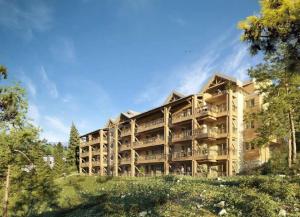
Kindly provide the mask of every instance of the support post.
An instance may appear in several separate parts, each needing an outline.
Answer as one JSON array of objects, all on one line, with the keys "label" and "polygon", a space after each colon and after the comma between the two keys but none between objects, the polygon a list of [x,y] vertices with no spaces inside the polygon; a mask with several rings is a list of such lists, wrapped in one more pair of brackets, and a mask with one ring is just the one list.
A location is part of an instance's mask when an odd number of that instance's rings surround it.
[{"label": "support post", "polygon": [[169,166],[170,168],[169,161],[169,131],[170,133],[169,124],[169,118],[170,107],[164,107],[164,153],[165,157],[164,166],[164,174],[167,175],[169,174]]},{"label": "support post", "polygon": [[228,139],[228,172],[227,170],[228,176],[232,176],[233,174],[233,158],[232,141],[232,133],[233,135],[232,128],[233,114],[232,110],[232,106],[233,94],[232,90],[229,90],[227,96],[228,114],[228,120],[227,125],[228,125],[227,129]]},{"label": "support post", "polygon": [[[88,148],[89,146],[89,174],[91,177],[92,173],[92,146],[89,144]],[[92,137],[93,136],[89,135],[89,141],[91,141]]]},{"label": "support post", "polygon": [[131,159],[130,157],[131,161],[131,176],[134,177],[135,175],[135,152],[134,148],[135,136],[135,121],[133,118],[130,122],[131,126]]},{"label": "support post", "polygon": [[114,129],[114,156],[113,154],[114,158],[114,176],[118,176],[118,167],[119,169],[118,160],[118,153],[119,155],[118,150],[118,124],[115,124]]},{"label": "support post", "polygon": [[103,176],[104,174],[104,150],[103,152],[104,146],[104,134],[103,129],[100,129],[99,135],[100,143],[100,160],[99,158],[100,162],[100,176]]},{"label": "support post", "polygon": [[193,95],[192,98],[192,176],[196,176],[197,170],[197,163],[195,159],[195,155],[196,143],[197,143],[194,134],[195,136],[196,124],[197,120],[196,119],[196,111],[198,103],[197,100],[198,100],[197,95]]}]

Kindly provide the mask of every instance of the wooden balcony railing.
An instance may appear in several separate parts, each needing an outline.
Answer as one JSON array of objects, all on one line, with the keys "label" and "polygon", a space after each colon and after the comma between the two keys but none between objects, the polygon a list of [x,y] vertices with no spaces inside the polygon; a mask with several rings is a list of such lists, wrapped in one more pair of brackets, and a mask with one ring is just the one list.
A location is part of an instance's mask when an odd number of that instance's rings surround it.
[{"label": "wooden balcony railing", "polygon": [[131,135],[131,130],[129,129],[125,129],[127,130],[122,130],[121,133],[121,137],[123,137]]},{"label": "wooden balcony railing", "polygon": [[159,154],[149,155],[139,156],[137,159],[137,163],[144,163],[162,161],[165,159],[163,153]]},{"label": "wooden balcony railing", "polygon": [[123,144],[119,146],[119,151],[131,150],[130,149],[130,143],[126,143],[128,144]]},{"label": "wooden balcony railing", "polygon": [[92,161],[92,166],[100,166],[100,162],[99,159],[97,160]]},{"label": "wooden balcony railing", "polygon": [[153,129],[161,127],[164,125],[164,119],[162,118],[157,119],[152,121],[150,121],[146,123],[140,124],[137,128],[137,132],[142,132]]},{"label": "wooden balcony railing", "polygon": [[218,150],[199,150],[194,152],[194,156],[198,159],[205,160],[213,160],[213,161],[217,160],[218,157],[222,156],[226,156],[227,154],[227,150],[225,149],[220,149]]},{"label": "wooden balcony railing", "polygon": [[172,142],[174,142],[188,140],[192,139],[192,130],[185,130],[185,131],[178,133],[173,134],[172,137]]},{"label": "wooden balcony railing", "polygon": [[83,162],[82,164],[81,162],[81,167],[89,167],[89,162]]},{"label": "wooden balcony railing", "polygon": [[136,148],[141,147],[145,147],[159,145],[164,144],[164,138],[162,137],[155,137],[153,138],[147,139],[134,142],[134,147]]},{"label": "wooden balcony railing", "polygon": [[192,118],[192,112],[190,108],[189,110],[181,112],[173,116],[172,117],[172,124],[178,123],[184,121],[188,120]]},{"label": "wooden balcony railing", "polygon": [[209,138],[216,139],[217,137],[217,133],[213,130],[208,130],[204,131],[203,129],[196,129],[194,132],[195,139],[196,138]]},{"label": "wooden balcony railing", "polygon": [[195,114],[196,112],[196,116],[201,118],[204,117],[209,117],[214,120],[216,120],[217,115],[217,111],[213,108],[204,107],[206,108],[201,107],[199,108],[197,108]]},{"label": "wooden balcony railing", "polygon": [[86,157],[89,156],[89,151],[85,151],[87,152],[81,152],[80,156],[82,157]]},{"label": "wooden balcony railing", "polygon": [[100,138],[95,138],[97,139],[93,139],[87,142],[89,143],[87,144],[91,145],[100,143]]},{"label": "wooden balcony railing", "polygon": [[122,158],[120,159],[119,160],[119,164],[122,165],[131,164],[131,159],[129,158]]},{"label": "wooden balcony railing", "polygon": [[172,160],[185,160],[191,157],[192,157],[192,151],[182,151],[178,152],[175,152],[171,153]]}]

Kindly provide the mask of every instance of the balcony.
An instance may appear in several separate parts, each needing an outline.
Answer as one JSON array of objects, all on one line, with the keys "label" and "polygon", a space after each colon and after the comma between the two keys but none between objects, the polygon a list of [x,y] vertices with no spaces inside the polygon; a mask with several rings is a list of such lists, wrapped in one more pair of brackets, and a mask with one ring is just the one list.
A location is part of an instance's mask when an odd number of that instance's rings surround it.
[{"label": "balcony", "polygon": [[100,138],[95,138],[97,139],[93,139],[89,141],[88,142],[89,145],[98,144],[100,143]]},{"label": "balcony", "polygon": [[100,149],[92,149],[92,155],[100,155]]},{"label": "balcony", "polygon": [[192,118],[192,113],[190,108],[189,110],[187,110],[183,112],[181,112],[173,116],[172,117],[172,124],[173,124],[189,120]]},{"label": "balcony", "polygon": [[158,119],[145,123],[142,124],[137,127],[137,131],[138,133],[150,130],[157,128],[163,127],[164,125],[164,120],[165,119],[161,118],[159,119]]},{"label": "balcony", "polygon": [[226,97],[227,91],[225,90],[218,90],[218,91],[214,93],[210,93],[210,97],[206,98],[206,102],[214,102],[219,100],[224,97]]},{"label": "balcony", "polygon": [[216,119],[217,115],[217,114],[215,110],[216,109],[204,107],[200,107],[202,108],[197,108],[196,111],[196,117],[200,117],[203,120],[211,121],[215,121],[217,118]]},{"label": "balcony", "polygon": [[100,161],[98,160],[94,160],[96,161],[92,161],[92,166],[100,166]]},{"label": "balcony", "polygon": [[139,141],[134,142],[134,148],[141,148],[153,146],[160,145],[164,144],[164,138],[162,137],[154,137],[156,138],[152,138]]},{"label": "balcony", "polygon": [[176,142],[190,140],[192,139],[192,130],[185,130],[185,131],[178,133],[173,134],[172,137],[172,142]]},{"label": "balcony", "polygon": [[126,129],[121,131],[121,135],[119,136],[124,137],[132,135],[131,134],[131,130],[130,129]]},{"label": "balcony", "polygon": [[131,164],[131,159],[129,158],[123,158],[119,159],[119,164],[122,165],[126,165]]},{"label": "balcony", "polygon": [[194,134],[195,138],[202,139],[215,140],[217,137],[217,133],[215,131],[211,130],[196,129],[194,132]]},{"label": "balcony", "polygon": [[179,152],[173,152],[171,156],[172,156],[172,161],[176,161],[187,160],[191,160],[192,155],[192,151],[183,151]]},{"label": "balcony", "polygon": [[194,154],[195,158],[198,160],[212,162],[216,162],[218,154],[216,150],[197,150],[199,151],[195,151]]},{"label": "balcony", "polygon": [[130,143],[126,143],[128,144],[123,144],[119,146],[119,151],[123,151],[130,150]]},{"label": "balcony", "polygon": [[83,157],[88,157],[89,155],[89,151],[84,151],[86,152],[81,152],[80,156]]},{"label": "balcony", "polygon": [[89,162],[83,162],[82,164],[81,162],[81,167],[89,167]]},{"label": "balcony", "polygon": [[163,162],[164,160],[165,159],[163,154],[162,153],[160,154],[151,155],[147,155],[139,156],[137,159],[137,163],[150,163]]}]

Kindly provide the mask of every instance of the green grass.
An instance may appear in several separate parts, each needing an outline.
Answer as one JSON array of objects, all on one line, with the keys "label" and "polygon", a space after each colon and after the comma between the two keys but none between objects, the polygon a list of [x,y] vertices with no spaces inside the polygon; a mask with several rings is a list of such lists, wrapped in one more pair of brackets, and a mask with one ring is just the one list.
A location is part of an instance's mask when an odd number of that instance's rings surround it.
[{"label": "green grass", "polygon": [[41,214],[40,217],[74,217],[113,216],[150,216],[217,216],[221,209],[214,205],[221,201],[225,201],[225,208],[227,212],[227,216],[243,216],[267,217],[277,216],[281,208],[287,211],[287,216],[300,216],[300,177],[258,176],[244,176],[228,178],[223,178],[223,180],[213,180],[188,177],[179,177],[169,176],[157,178],[124,178],[118,177],[112,178],[80,176],[71,176],[64,178],[57,179],[57,184],[61,186],[62,190],[59,196],[59,208],[50,212]]}]

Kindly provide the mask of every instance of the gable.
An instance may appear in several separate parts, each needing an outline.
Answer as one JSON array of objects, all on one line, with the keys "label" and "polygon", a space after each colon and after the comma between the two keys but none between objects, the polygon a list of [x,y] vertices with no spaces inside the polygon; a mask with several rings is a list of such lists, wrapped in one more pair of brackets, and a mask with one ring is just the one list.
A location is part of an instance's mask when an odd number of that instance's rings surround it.
[{"label": "gable", "polygon": [[167,104],[171,102],[175,101],[184,97],[184,95],[178,92],[174,91],[167,97],[167,98],[164,103],[165,104]]},{"label": "gable", "polygon": [[229,76],[218,74],[216,74],[211,77],[211,78],[203,88],[200,92],[201,93],[203,93],[208,90],[212,88],[220,86],[226,84],[230,83],[237,84],[237,80],[234,79],[229,77]]}]

